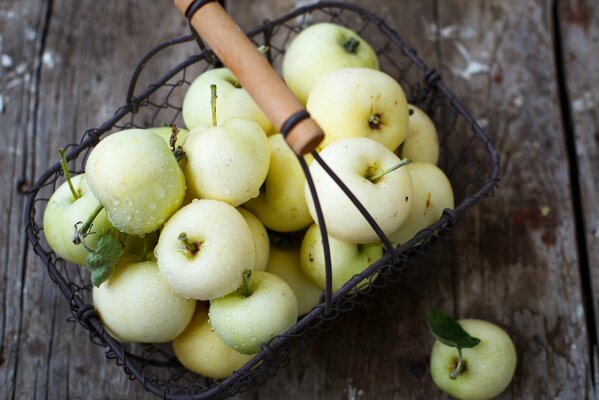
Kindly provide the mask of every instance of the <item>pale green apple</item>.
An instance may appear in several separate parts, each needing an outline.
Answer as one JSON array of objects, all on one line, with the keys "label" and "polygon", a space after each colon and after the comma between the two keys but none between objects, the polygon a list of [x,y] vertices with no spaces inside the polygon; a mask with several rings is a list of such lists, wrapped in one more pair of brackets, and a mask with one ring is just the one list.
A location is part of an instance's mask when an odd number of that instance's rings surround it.
[{"label": "pale green apple", "polygon": [[389,235],[389,239],[396,244],[402,244],[408,241],[417,233],[421,230],[426,228],[441,218],[444,208],[454,208],[454,196],[452,187],[450,181],[442,170],[433,164],[425,162],[413,162],[404,167],[409,171],[413,187],[413,202],[408,216],[396,232]]},{"label": "pale green apple", "polygon": [[300,251],[298,246],[289,245],[285,246],[272,245],[268,264],[265,271],[278,276],[286,282],[294,292],[298,302],[298,310],[300,316],[304,315],[311,311],[313,307],[320,303],[320,298],[323,290],[313,282],[304,274],[300,261]]},{"label": "pale green apple", "polygon": [[[44,235],[52,250],[60,257],[68,261],[81,266],[85,265],[88,251],[83,245],[73,243],[74,235],[77,229],[81,224],[86,222],[88,218],[100,204],[90,189],[84,173],[70,178],[73,186],[79,197],[75,199],[66,181],[57,188],[50,198],[45,210],[43,219]],[[85,244],[93,249],[100,235],[112,227],[104,210],[102,210],[94,220],[90,234],[85,237]]]},{"label": "pale green apple", "polygon": [[408,106],[405,94],[399,83],[389,75],[381,71],[365,68],[347,68],[333,71],[321,78],[313,88],[309,95],[306,107],[311,116],[321,127],[325,135],[323,141],[319,144],[318,149],[322,149],[340,139],[352,137],[367,137],[381,143],[393,151],[403,142],[408,132]]},{"label": "pale green apple", "polygon": [[190,130],[202,126],[212,126],[211,85],[216,85],[217,94],[216,115],[218,125],[231,118],[241,117],[253,120],[261,126],[265,133],[269,135],[275,133],[275,129],[270,121],[248,93],[241,87],[239,82],[227,68],[217,68],[205,71],[195,79],[187,90],[182,104],[182,114],[185,125]]},{"label": "pale green apple", "polygon": [[462,349],[463,363],[462,371],[457,375],[456,379],[451,379],[450,374],[457,366],[458,353],[456,348],[447,346],[437,340],[433,346],[430,363],[430,368],[433,380],[438,387],[452,396],[464,400],[484,400],[493,398],[503,392],[510,382],[514,374],[517,362],[517,356],[514,344],[508,334],[500,327],[487,321],[471,319],[457,321],[467,333],[473,337],[480,339],[480,343],[472,348]]},{"label": "pale green apple", "polygon": [[408,158],[415,162],[421,161],[436,164],[438,163],[440,151],[438,133],[434,124],[428,115],[421,109],[413,105],[409,105],[409,110],[408,133],[406,138],[399,151],[401,158]]},{"label": "pale green apple", "polygon": [[249,200],[243,206],[257,216],[268,229],[280,232],[292,232],[305,228],[313,222],[304,195],[304,186],[306,178],[295,153],[289,146],[281,133],[268,137],[271,154],[270,167],[264,183],[257,198]]},{"label": "pale green apple", "polygon": [[222,341],[214,332],[209,322],[208,315],[207,304],[199,302],[196,307],[196,310],[193,318],[183,333],[172,341],[173,349],[178,360],[188,369],[205,377],[216,379],[226,378],[249,361],[255,355],[248,355],[239,353],[226,345]]},{"label": "pale green apple", "polygon": [[297,300],[292,290],[285,281],[273,274],[261,271],[252,271],[250,279],[248,293],[243,293],[243,287],[223,297],[211,300],[209,312],[210,322],[215,332],[223,342],[237,351],[244,354],[253,354],[258,352],[262,344],[266,343],[275,336],[281,334],[294,325],[298,317],[298,307]]},{"label": "pale green apple", "polygon": [[268,233],[261,221],[249,211],[239,207],[238,210],[244,218],[250,229],[254,240],[256,253],[255,262],[253,270],[265,271],[268,263],[270,252],[270,243]]},{"label": "pale green apple", "polygon": [[124,257],[117,263],[114,273],[98,287],[93,287],[93,303],[109,333],[119,340],[125,342],[162,343],[170,341],[182,333],[192,318],[196,303],[194,299],[187,299],[174,293],[161,275],[155,261],[137,262],[132,257]]},{"label": "pale green apple", "polygon": [[207,128],[195,128],[190,131],[183,146],[187,159],[184,165],[185,174],[190,192],[194,197],[224,201],[235,207],[257,196],[269,170],[270,156],[270,149],[266,135],[256,122],[243,118],[232,118],[215,127]]},{"label": "pale green apple", "polygon": [[255,256],[255,244],[250,228],[238,210],[226,203],[214,200],[194,200],[176,212],[164,225],[154,252],[161,272],[174,292],[186,297],[205,300],[221,297],[236,290],[242,283],[243,270],[254,268]]},{"label": "pale green apple", "polygon": [[[367,138],[359,137],[343,139],[328,146],[321,151],[320,155],[324,161],[344,183],[366,209],[387,236],[396,231],[408,216],[413,200],[412,184],[409,172],[402,166],[376,179],[376,176],[401,164],[402,160],[390,150],[377,141]],[[310,168],[326,224],[328,235],[345,242],[362,244],[380,242],[380,238],[361,213],[317,161],[313,162]],[[310,191],[306,183],[305,192],[310,212],[315,221],[317,220],[316,210]]]},{"label": "pale green apple", "polygon": [[130,129],[114,133],[100,141],[92,150],[87,161],[85,170],[88,183],[96,198],[106,209],[110,222],[120,231],[135,235],[140,235],[158,230],[164,223],[182,204],[186,189],[185,178],[168,145],[157,135],[149,130],[137,129]]},{"label": "pale green apple", "polygon": [[311,89],[321,77],[336,69],[351,67],[361,67],[379,69],[378,57],[372,47],[353,30],[333,23],[317,23],[302,30],[291,42],[287,48],[283,61],[282,70],[284,79],[291,90],[301,102],[305,104]]},{"label": "pale green apple", "polygon": [[[374,262],[382,257],[383,253],[383,246],[381,243],[361,244],[356,244],[344,242],[329,236],[329,246],[331,255],[332,287],[333,292],[337,291],[349,280],[355,275],[360,273]],[[325,259],[320,228],[314,223],[307,231],[302,242],[301,249],[301,266],[305,274],[323,290],[326,286],[326,280]]]}]

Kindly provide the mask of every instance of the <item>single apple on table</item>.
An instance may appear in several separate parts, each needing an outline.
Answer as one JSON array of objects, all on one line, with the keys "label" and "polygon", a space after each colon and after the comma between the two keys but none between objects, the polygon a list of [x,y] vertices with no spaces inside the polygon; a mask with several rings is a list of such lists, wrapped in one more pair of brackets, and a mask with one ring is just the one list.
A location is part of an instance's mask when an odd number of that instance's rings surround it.
[{"label": "single apple on table", "polygon": [[268,137],[268,143],[271,150],[270,166],[264,183],[260,189],[260,193],[257,197],[246,202],[243,206],[257,216],[268,229],[279,232],[291,232],[300,230],[308,226],[313,222],[304,195],[304,187],[306,180],[304,173],[294,151],[289,146],[281,133]]},{"label": "single apple on table", "polygon": [[120,259],[115,268],[115,272],[104,282],[100,286],[93,289],[93,302],[108,332],[120,341],[129,342],[152,343],[162,343],[170,341],[183,332],[193,316],[196,303],[194,299],[188,299],[173,292],[161,275],[155,261],[138,262],[136,258],[124,256]]},{"label": "single apple on table", "polygon": [[[383,255],[383,243],[357,244],[344,242],[329,236],[329,246],[331,255],[332,287],[333,292],[337,291],[349,280],[355,275],[360,273]],[[325,259],[320,228],[314,223],[307,231],[301,245],[301,253],[300,260],[302,269],[309,278],[322,289],[324,290],[326,286],[326,280]],[[366,279],[363,283],[367,283]]]},{"label": "single apple on table", "polygon": [[[396,231],[408,216],[413,200],[413,190],[409,172],[402,166],[406,163],[382,144],[369,138],[359,137],[340,140],[328,146],[319,153],[321,157],[362,204],[387,236]],[[365,218],[336,183],[317,161],[313,161],[310,168],[325,220],[328,235],[345,242],[362,244],[379,242],[381,239]],[[307,183],[304,192],[312,218],[317,221],[316,209]]]},{"label": "single apple on table", "polygon": [[255,256],[255,244],[250,228],[238,210],[226,203],[214,200],[194,200],[189,204],[183,207],[174,214],[163,227],[155,251],[159,269],[174,292],[186,297],[201,300],[207,300],[220,297],[236,290],[242,283],[243,271],[254,268]]},{"label": "single apple on table", "polygon": [[170,148],[157,134],[145,129],[129,129],[114,133],[100,141],[92,150],[87,161],[85,170],[88,183],[94,195],[105,209],[112,225],[122,232],[135,235],[140,235],[156,231],[182,204],[186,189],[185,178]]},{"label": "single apple on table", "polygon": [[435,310],[428,310],[426,315],[427,323],[436,339],[431,353],[430,368],[433,380],[438,387],[452,396],[462,400],[485,400],[493,398],[503,392],[512,380],[517,365],[517,356],[514,344],[508,334],[500,327],[487,321],[474,319],[464,319],[456,322],[453,318]]},{"label": "single apple on table", "polygon": [[304,274],[300,261],[300,253],[299,244],[295,245],[285,245],[283,244],[277,245],[272,244],[268,264],[265,271],[276,275],[285,281],[293,291],[298,301],[298,311],[300,316],[304,315],[311,311],[313,307],[319,304],[322,293],[322,289],[313,282]]},{"label": "single apple on table", "polygon": [[220,200],[235,206],[242,204],[252,198],[257,197],[268,172],[271,157],[267,137],[258,124],[251,120],[243,118],[232,118],[209,128],[195,128],[190,131],[183,145],[187,160],[184,164],[185,175],[190,192],[196,198]]},{"label": "single apple on table", "polygon": [[220,379],[228,377],[235,371],[247,363],[254,355],[241,354],[225,344],[222,341],[214,332],[210,324],[208,317],[208,304],[202,302],[198,302],[193,318],[184,331],[177,337],[172,342],[174,352],[178,360],[188,369],[205,377],[216,379]]},{"label": "single apple on table", "polygon": [[437,165],[440,151],[438,133],[433,121],[422,109],[410,104],[408,107],[409,109],[408,133],[404,142],[398,150],[400,150],[398,154],[403,158],[407,158],[415,162],[426,162]]},{"label": "single apple on table", "polygon": [[408,133],[408,105],[404,91],[396,80],[384,72],[366,68],[346,68],[333,71],[322,77],[314,86],[309,95],[306,107],[311,116],[321,127],[325,135],[323,141],[319,144],[318,149],[322,149],[340,139],[352,137],[367,137],[381,143],[393,152],[403,142]]},{"label": "single apple on table", "polygon": [[187,90],[182,104],[182,114],[185,125],[190,130],[202,126],[212,126],[211,99],[211,85],[216,85],[218,94],[218,106],[216,110],[216,117],[220,124],[231,118],[239,117],[253,120],[258,123],[267,135],[275,133],[275,129],[270,121],[248,93],[240,84],[231,71],[225,68],[217,68],[205,71],[195,79]]},{"label": "single apple on table", "polygon": [[293,291],[285,281],[273,274],[261,271],[247,271],[244,275],[244,283],[239,289],[223,297],[211,300],[209,312],[210,322],[215,332],[225,344],[244,354],[253,354],[260,351],[260,346],[266,343],[277,335],[281,334],[294,325],[298,317],[298,303]]},{"label": "single apple on table", "polygon": [[333,23],[318,23],[304,29],[292,40],[287,48],[283,61],[282,69],[284,79],[291,90],[301,102],[305,104],[309,94],[313,87],[320,78],[335,69],[351,67],[361,67],[379,69],[378,57],[373,48],[353,30]]}]

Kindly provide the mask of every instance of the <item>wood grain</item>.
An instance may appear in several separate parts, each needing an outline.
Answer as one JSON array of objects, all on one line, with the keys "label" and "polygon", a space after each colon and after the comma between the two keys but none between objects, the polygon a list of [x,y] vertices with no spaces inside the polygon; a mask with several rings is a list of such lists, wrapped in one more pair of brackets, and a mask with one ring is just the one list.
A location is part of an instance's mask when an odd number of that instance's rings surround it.
[{"label": "wood grain", "polygon": [[[244,399],[397,399],[446,398],[429,379],[428,360],[432,339],[423,322],[425,308],[435,306],[458,316],[489,319],[505,327],[515,340],[520,361],[513,383],[500,399],[545,398],[583,399],[593,397],[589,343],[582,292],[574,208],[583,206],[589,265],[597,267],[597,213],[597,114],[592,106],[599,95],[597,77],[597,8],[591,0],[560,1],[559,15],[566,51],[564,55],[576,137],[582,206],[572,194],[566,140],[556,75],[551,2],[527,0],[472,2],[467,0],[427,1],[355,0],[383,17],[442,77],[488,131],[502,158],[502,180],[495,196],[471,209],[452,244],[407,271],[403,281],[382,290],[365,305],[345,317],[264,385],[238,397]],[[0,66],[0,124],[5,146],[0,146],[2,270],[0,284],[0,399],[154,399],[136,382],[130,382],[116,364],[105,359],[102,349],[90,343],[83,327],[64,321],[69,315],[68,305],[31,250],[24,256],[23,189],[56,160],[58,147],[77,140],[87,128],[100,126],[125,100],[125,90],[133,67],[149,48],[164,40],[187,32],[187,25],[170,1],[6,0],[0,3],[0,57],[5,55]],[[302,2],[278,0],[267,2],[227,2],[232,15],[246,30],[266,18],[274,18]],[[168,59],[149,66],[139,86],[146,84],[170,63]],[[598,287],[597,269],[593,267],[594,288]]]}]

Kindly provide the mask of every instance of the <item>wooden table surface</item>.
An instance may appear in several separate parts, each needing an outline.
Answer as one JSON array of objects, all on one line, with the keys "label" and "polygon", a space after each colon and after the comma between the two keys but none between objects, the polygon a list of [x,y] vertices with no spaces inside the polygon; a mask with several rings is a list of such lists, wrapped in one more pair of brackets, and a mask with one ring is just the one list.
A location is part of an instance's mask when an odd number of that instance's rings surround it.
[{"label": "wooden table surface", "polygon": [[[597,372],[597,302],[599,287],[599,99],[599,3],[592,0],[493,0],[477,2],[466,0],[354,0],[383,17],[441,76],[488,132],[501,157],[501,180],[496,195],[471,209],[453,241],[431,257],[408,271],[404,280],[385,289],[308,346],[296,360],[263,385],[239,396],[243,399],[424,399],[447,397],[433,385],[427,361],[433,341],[423,321],[424,309],[435,306],[459,317],[482,318],[503,326],[515,341],[519,358],[515,378],[501,399],[593,399]],[[70,307],[47,274],[44,265],[28,247],[24,236],[23,205],[28,185],[57,160],[56,148],[78,140],[86,129],[99,126],[124,102],[127,82],[140,57],[155,44],[187,32],[186,23],[170,0],[1,0],[0,5],[0,163],[0,260],[0,399],[149,399],[155,397],[131,380],[91,342],[82,326],[67,322]],[[287,0],[265,1],[229,1],[226,7],[243,28],[247,28],[308,2]]]}]

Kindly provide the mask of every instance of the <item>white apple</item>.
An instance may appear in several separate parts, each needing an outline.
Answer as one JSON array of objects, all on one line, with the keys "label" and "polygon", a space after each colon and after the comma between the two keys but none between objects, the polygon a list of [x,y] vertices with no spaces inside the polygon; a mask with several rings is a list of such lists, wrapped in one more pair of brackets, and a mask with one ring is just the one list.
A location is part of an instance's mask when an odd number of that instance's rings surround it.
[{"label": "white apple", "polygon": [[500,394],[508,385],[513,377],[517,362],[517,356],[514,344],[508,334],[497,325],[482,320],[466,319],[459,322],[463,329],[472,336],[480,339],[480,343],[474,347],[462,349],[463,365],[462,370],[455,379],[450,379],[450,372],[456,368],[458,355],[456,348],[447,346],[437,340],[433,346],[430,363],[430,368],[433,380],[438,387],[452,396],[464,400],[481,400],[490,399]]},{"label": "white apple", "polygon": [[454,208],[454,196],[452,187],[449,180],[442,170],[435,165],[425,162],[415,162],[409,164],[405,167],[409,172],[411,177],[413,188],[413,203],[409,214],[407,218],[401,225],[397,231],[389,235],[389,239],[396,244],[403,244],[409,240],[417,233],[421,230],[426,228],[441,218],[444,208]]},{"label": "white apple", "polygon": [[242,118],[232,118],[215,127],[207,128],[197,128],[190,131],[183,145],[187,158],[184,169],[190,191],[195,197],[219,200],[237,206],[252,198],[257,197],[269,170],[270,156],[270,149],[266,135],[259,125],[253,121]]},{"label": "white apple", "polygon": [[193,318],[183,333],[172,341],[173,349],[178,360],[188,369],[205,377],[216,379],[221,379],[231,375],[235,371],[251,360],[254,355],[248,355],[239,353],[226,345],[222,341],[214,332],[209,322],[208,315],[207,304],[199,302],[197,306]]},{"label": "white apple", "polygon": [[124,257],[117,263],[114,274],[98,287],[93,287],[93,302],[108,332],[120,341],[129,342],[154,343],[161,343],[170,341],[182,333],[193,316],[196,302],[192,299],[187,299],[174,293],[162,277],[155,261],[135,262],[131,257]]},{"label": "white apple", "polygon": [[85,170],[88,183],[95,196],[107,211],[110,222],[120,231],[131,234],[140,235],[157,230],[182,204],[186,188],[184,175],[170,149],[160,137],[151,131],[140,129],[130,129],[115,133],[103,139],[91,152],[87,161]]},{"label": "white apple", "polygon": [[400,153],[401,158],[408,158],[415,162],[427,162],[433,164],[437,164],[439,159],[439,142],[438,133],[434,124],[428,115],[421,109],[413,105],[409,105],[409,112],[408,133],[406,138],[400,149]]},{"label": "white apple", "polygon": [[318,145],[319,150],[343,138],[356,137],[367,137],[375,140],[383,144],[389,149],[393,151],[403,142],[408,132],[408,105],[403,89],[395,79],[381,71],[365,68],[347,68],[333,71],[321,78],[313,88],[309,95],[306,107],[311,116],[321,127],[325,135],[323,141]]},{"label": "white apple", "polygon": [[268,137],[271,154],[270,167],[264,183],[257,198],[251,199],[242,206],[249,210],[258,217],[267,228],[279,232],[292,232],[305,228],[313,222],[304,195],[305,176],[295,153],[289,146],[281,133]]},{"label": "white apple", "polygon": [[[68,261],[81,266],[85,265],[88,251],[81,243],[77,245],[73,243],[74,234],[80,225],[86,222],[88,218],[100,204],[90,189],[84,173],[71,178],[72,185],[79,197],[75,199],[66,181],[57,188],[50,198],[45,210],[43,219],[44,235],[53,251],[60,257]],[[101,234],[112,227],[104,210],[102,210],[94,220],[90,234],[86,236],[85,241],[86,245],[93,249]]]},{"label": "white apple", "polygon": [[268,233],[260,220],[249,211],[239,207],[238,210],[244,218],[250,229],[255,243],[255,262],[253,270],[265,271],[268,263],[270,252],[270,243]]},{"label": "white apple", "polygon": [[206,300],[223,296],[237,289],[241,284],[244,270],[253,268],[255,260],[255,245],[250,229],[239,211],[226,203],[214,200],[194,200],[176,212],[164,225],[154,252],[161,272],[173,291],[185,297]]},{"label": "white apple", "polygon": [[304,315],[311,311],[313,307],[319,304],[322,292],[322,289],[313,282],[303,273],[300,261],[300,254],[299,247],[291,245],[287,246],[282,246],[272,245],[268,264],[265,271],[276,275],[285,281],[293,291],[298,301],[298,311],[300,316]]},{"label": "white apple", "polygon": [[[349,280],[355,275],[360,273],[377,260],[383,256],[383,246],[381,243],[361,244],[356,244],[344,242],[329,236],[329,246],[331,255],[332,287],[333,292],[337,291]],[[301,245],[301,267],[306,275],[322,289],[326,288],[326,280],[325,259],[320,228],[314,223],[307,231]],[[363,283],[367,283],[366,279]]]},{"label": "white apple", "polygon": [[187,90],[183,101],[182,110],[183,119],[187,128],[191,129],[202,126],[212,126],[211,85],[216,85],[218,98],[216,109],[216,114],[218,125],[231,118],[240,117],[250,119],[259,124],[266,134],[273,134],[275,129],[270,121],[239,82],[228,69],[224,68],[209,69],[197,77]]},{"label": "white apple", "polygon": [[[386,236],[394,233],[408,216],[413,200],[412,182],[408,171],[403,166],[379,177],[386,171],[400,165],[401,161],[393,152],[378,142],[367,138],[350,138],[341,140],[326,147],[320,154],[325,163],[333,170],[371,215],[382,230]],[[328,234],[339,240],[351,243],[375,243],[381,240],[369,223],[341,189],[316,160],[311,164],[310,169],[323,213]],[[311,215],[317,221],[316,209],[307,183],[305,193]]]},{"label": "white apple", "polygon": [[287,283],[275,275],[261,271],[252,271],[247,290],[243,286],[236,291],[218,299],[211,300],[209,314],[210,322],[215,332],[225,344],[244,354],[253,354],[258,352],[262,344],[266,343],[275,336],[281,334],[294,325],[298,317],[298,307],[297,300],[292,290]]},{"label": "white apple", "polygon": [[377,55],[371,46],[355,32],[348,28],[332,23],[318,23],[304,29],[294,38],[288,46],[283,60],[282,71],[284,79],[291,90],[301,102],[305,104],[311,89],[321,77],[336,69],[351,67],[362,67],[378,69],[379,65]]}]

